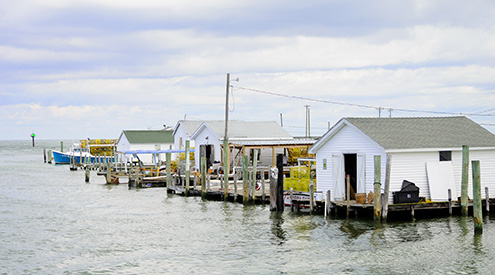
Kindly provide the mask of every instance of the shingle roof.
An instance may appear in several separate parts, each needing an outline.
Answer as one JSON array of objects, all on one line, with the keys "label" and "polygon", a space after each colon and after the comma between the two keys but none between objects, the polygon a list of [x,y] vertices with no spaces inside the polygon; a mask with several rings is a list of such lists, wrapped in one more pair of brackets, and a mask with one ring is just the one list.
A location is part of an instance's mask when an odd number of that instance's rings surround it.
[{"label": "shingle roof", "polygon": [[176,130],[177,131],[178,126],[181,125],[187,136],[190,137],[201,125],[201,124],[206,121],[200,120],[182,120],[178,121],[177,125],[174,131],[174,135]]},{"label": "shingle roof", "polygon": [[170,143],[174,143],[173,131],[169,130],[123,130],[123,134],[125,135],[127,139],[130,143],[139,144],[145,144],[150,143],[157,144]]},{"label": "shingle roof", "polygon": [[463,145],[467,145],[471,147],[495,147],[495,135],[490,132],[478,124],[463,116],[457,117],[427,117],[405,118],[343,118],[379,144],[385,149],[412,149],[435,148],[457,148]]}]

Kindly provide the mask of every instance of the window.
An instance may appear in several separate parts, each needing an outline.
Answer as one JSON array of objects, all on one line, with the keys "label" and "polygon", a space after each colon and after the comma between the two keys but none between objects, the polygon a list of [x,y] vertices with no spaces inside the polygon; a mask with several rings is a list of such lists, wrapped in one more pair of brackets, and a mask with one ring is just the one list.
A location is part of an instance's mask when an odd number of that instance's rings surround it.
[{"label": "window", "polygon": [[439,154],[439,160],[442,161],[451,161],[452,159],[452,152],[450,151],[440,151]]}]

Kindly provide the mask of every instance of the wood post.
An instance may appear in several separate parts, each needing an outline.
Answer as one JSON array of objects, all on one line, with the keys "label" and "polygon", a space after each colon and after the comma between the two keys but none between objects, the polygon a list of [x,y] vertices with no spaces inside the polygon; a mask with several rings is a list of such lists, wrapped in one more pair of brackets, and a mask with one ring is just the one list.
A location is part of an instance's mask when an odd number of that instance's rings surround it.
[{"label": "wood post", "polygon": [[293,194],[293,187],[290,187],[290,201],[291,209],[292,213],[294,210],[294,206],[293,197],[294,199]]},{"label": "wood post", "polygon": [[310,179],[309,191],[310,195],[310,213],[313,214],[315,206],[314,204],[315,204],[314,188],[313,179]]},{"label": "wood post", "polygon": [[325,202],[325,206],[324,215],[325,217],[329,215],[330,213],[331,197],[331,191],[329,190],[327,190],[326,195]]},{"label": "wood post", "polygon": [[486,203],[485,207],[487,214],[488,214],[490,210],[489,199],[489,188],[487,187],[485,187],[485,191]]},{"label": "wood post", "polygon": [[207,184],[206,180],[207,166],[207,162],[206,157],[201,157],[201,165],[200,169],[201,179],[201,195],[202,199],[205,199],[207,194],[206,189]]},{"label": "wood post", "polygon": [[473,215],[475,234],[481,234],[483,230],[482,204],[481,199],[481,191],[480,168],[480,161],[472,161],[472,169],[473,191]]},{"label": "wood post", "polygon": [[243,202],[246,203],[248,202],[248,195],[249,197],[248,190],[248,156],[244,155],[243,157],[242,155],[242,171],[243,189]]},{"label": "wood post", "polygon": [[452,194],[451,189],[448,189],[448,201],[449,215],[452,215]]},{"label": "wood post", "polygon": [[374,158],[374,211],[374,221],[378,221],[379,223],[381,216],[381,164],[381,156],[379,155],[375,155]]},{"label": "wood post", "polygon": [[187,196],[189,195],[190,183],[190,162],[189,158],[190,152],[190,140],[186,140],[185,143],[185,166],[186,164],[185,171],[185,195]]},{"label": "wood post", "polygon": [[261,170],[261,181],[262,197],[262,203],[264,203],[266,198],[265,193],[265,177],[264,170]]},{"label": "wood post", "polygon": [[85,176],[85,182],[88,182],[89,184],[90,180],[90,168],[88,167],[86,167]]},{"label": "wood post", "polygon": [[61,141],[60,144],[60,152],[63,153],[63,141]]},{"label": "wood post", "polygon": [[388,214],[389,197],[390,189],[390,182],[391,168],[391,164],[392,156],[388,154],[385,156],[387,157],[386,162],[386,168],[384,193],[384,197],[382,213],[382,220],[385,221],[387,220]]},{"label": "wood post", "polygon": [[350,176],[348,175],[346,175],[346,202],[347,200],[346,209],[347,213],[346,214],[347,218],[349,216],[350,204]]},{"label": "wood post", "polygon": [[46,148],[43,148],[44,163],[47,163],[47,161]]},{"label": "wood post", "polygon": [[233,202],[237,201],[237,194],[238,190],[237,189],[238,173],[238,168],[234,168],[233,171],[234,190],[234,194],[233,192],[234,197]]},{"label": "wood post", "polygon": [[469,146],[463,144],[462,149],[462,168],[461,189],[461,214],[465,216],[469,215],[468,214],[468,187],[469,181],[468,183],[469,173]]},{"label": "wood post", "polygon": [[171,154],[172,153],[168,152],[166,154],[166,192],[170,188],[172,183],[171,168]]},{"label": "wood post", "polygon": [[107,184],[110,184],[111,182],[111,171],[110,162],[107,162],[106,171],[106,180]]},{"label": "wood post", "polygon": [[[229,182],[229,170],[230,166],[229,157],[229,144],[227,139],[227,135],[226,136],[225,134],[223,145],[223,165],[224,169],[223,170],[224,176],[223,180],[224,184],[223,189],[224,187],[224,200],[228,200]],[[227,119],[226,121],[226,131],[225,129],[226,135],[227,133]]]},{"label": "wood post", "polygon": [[254,202],[255,198],[256,187],[257,173],[258,149],[254,149],[253,160],[253,168],[252,175],[253,173],[252,188],[252,199]]},{"label": "wood post", "polygon": [[278,154],[277,157],[278,179],[277,177],[277,193],[276,197],[277,203],[277,211],[284,212],[283,189],[284,176],[283,171],[283,154]]},{"label": "wood post", "polygon": [[278,171],[277,167],[271,167],[270,170],[270,211],[276,211],[277,209],[277,189],[278,175]]}]

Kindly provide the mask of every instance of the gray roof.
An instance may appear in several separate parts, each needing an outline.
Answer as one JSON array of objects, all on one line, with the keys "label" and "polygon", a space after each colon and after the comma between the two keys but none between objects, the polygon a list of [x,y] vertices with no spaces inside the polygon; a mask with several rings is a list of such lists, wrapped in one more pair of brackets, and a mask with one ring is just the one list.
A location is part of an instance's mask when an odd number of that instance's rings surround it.
[{"label": "gray roof", "polygon": [[170,130],[123,130],[123,132],[130,144],[149,144],[147,143],[155,144],[174,143],[174,139],[172,133],[174,132]]},{"label": "gray roof", "polygon": [[412,149],[435,148],[458,148],[467,145],[471,147],[495,147],[495,135],[490,132],[478,124],[467,118],[462,116],[456,117],[426,117],[404,118],[342,118],[356,127],[376,142],[385,149]]},{"label": "gray roof", "polygon": [[181,125],[187,136],[190,137],[199,127],[204,122],[206,122],[203,120],[179,120],[174,130],[174,136],[180,124]]},{"label": "gray roof", "polygon": [[[251,122],[232,120],[228,122],[228,136],[229,140],[238,140],[249,139],[253,140],[258,139],[292,139],[293,137],[275,121],[261,121]],[[205,124],[221,139],[223,139],[225,131],[225,121],[206,121]]]}]

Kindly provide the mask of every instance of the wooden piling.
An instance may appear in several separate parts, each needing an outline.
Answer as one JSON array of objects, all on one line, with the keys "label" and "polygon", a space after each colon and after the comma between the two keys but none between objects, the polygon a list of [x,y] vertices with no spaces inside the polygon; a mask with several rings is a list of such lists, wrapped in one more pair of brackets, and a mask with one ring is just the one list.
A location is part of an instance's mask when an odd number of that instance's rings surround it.
[{"label": "wooden piling", "polygon": [[85,182],[89,183],[90,181],[90,168],[88,167],[86,167],[85,176]]},{"label": "wooden piling", "polygon": [[248,156],[244,155],[243,157],[242,155],[242,170],[243,188],[243,202],[246,203],[248,202],[248,160]]},{"label": "wooden piling", "polygon": [[224,170],[223,168],[224,178],[224,200],[226,201],[228,200],[229,184],[229,170],[230,166],[229,155],[229,144],[227,138],[227,119],[226,121],[226,127],[225,131],[226,133],[224,138],[223,147],[223,164]]},{"label": "wooden piling", "polygon": [[389,197],[390,189],[390,182],[391,168],[391,164],[392,156],[388,154],[387,155],[386,164],[386,168],[384,193],[382,215],[382,220],[385,221],[387,220],[388,214]]},{"label": "wooden piling", "polygon": [[277,211],[284,212],[283,189],[284,176],[283,171],[283,154],[278,154],[277,157],[277,167],[278,171],[277,186],[277,192],[276,196],[277,206]]},{"label": "wooden piling", "polygon": [[185,173],[185,195],[187,196],[189,195],[190,183],[190,162],[189,158],[190,152],[190,140],[186,140],[185,143],[185,164],[186,162]]},{"label": "wooden piling", "polygon": [[374,211],[374,221],[380,222],[381,214],[381,161],[381,156],[379,155],[375,155],[374,158]]},{"label": "wooden piling", "polygon": [[472,169],[473,191],[473,211],[474,229],[476,234],[481,234],[483,230],[483,221],[482,210],[481,191],[480,168],[480,161],[472,161]]},{"label": "wooden piling", "polygon": [[233,194],[234,198],[234,202],[237,201],[238,189],[237,189],[238,173],[238,168],[234,168],[233,172],[234,176],[233,174],[234,192]]},{"label": "wooden piling", "polygon": [[166,192],[170,188],[172,183],[171,172],[171,154],[172,153],[168,152],[166,154]]},{"label": "wooden piling", "polygon": [[47,163],[47,161],[46,148],[43,148],[44,163]]},{"label": "wooden piling", "polygon": [[331,191],[329,190],[327,190],[326,195],[325,202],[325,206],[324,215],[325,217],[329,216],[330,212],[331,198]]},{"label": "wooden piling", "polygon": [[257,171],[258,153],[258,149],[256,149],[254,150],[253,159],[253,168],[252,175],[253,173],[252,188],[252,196],[253,202],[255,199],[256,186],[257,176]]},{"label": "wooden piling", "polygon": [[469,215],[468,214],[468,201],[469,169],[469,146],[463,144],[462,149],[462,168],[461,189],[461,214],[465,216]]},{"label": "wooden piling", "polygon": [[291,212],[295,211],[294,210],[294,206],[293,197],[294,199],[293,192],[293,187],[290,187],[290,200]]},{"label": "wooden piling", "polygon": [[277,209],[277,189],[278,175],[278,171],[277,167],[271,167],[270,170],[270,211],[276,211]]},{"label": "wooden piling", "polygon": [[60,144],[60,152],[63,153],[63,141],[61,141]]},{"label": "wooden piling", "polygon": [[451,189],[448,189],[448,201],[449,215],[452,215],[452,194]]},{"label": "wooden piling", "polygon": [[201,157],[201,165],[200,169],[201,179],[201,195],[202,199],[205,199],[207,194],[206,187],[207,185],[206,180],[207,166],[207,162],[206,157]]},{"label": "wooden piling", "polygon": [[485,209],[487,213],[488,214],[490,210],[489,197],[489,188],[487,187],[485,187],[485,196],[486,200]]},{"label": "wooden piling", "polygon": [[106,181],[109,185],[111,182],[111,168],[109,160],[107,163],[106,170]]},{"label": "wooden piling", "polygon": [[265,190],[265,177],[264,170],[261,170],[261,181],[262,197],[262,203],[264,203],[266,199]]},{"label": "wooden piling", "polygon": [[310,195],[310,213],[312,214],[314,213],[315,203],[314,188],[313,179],[310,179],[309,191]]},{"label": "wooden piling", "polygon": [[346,199],[347,203],[346,204],[346,217],[350,216],[349,215],[350,205],[350,176],[348,175],[346,175]]}]

